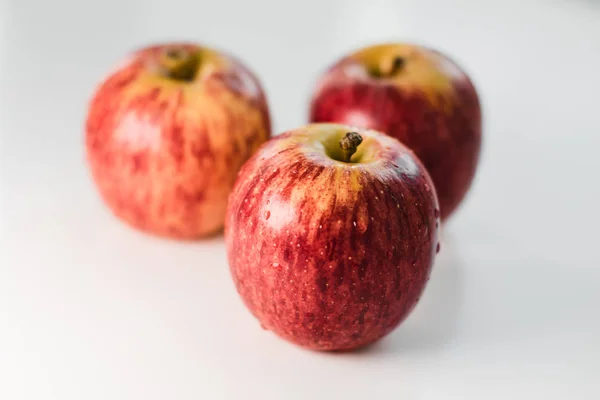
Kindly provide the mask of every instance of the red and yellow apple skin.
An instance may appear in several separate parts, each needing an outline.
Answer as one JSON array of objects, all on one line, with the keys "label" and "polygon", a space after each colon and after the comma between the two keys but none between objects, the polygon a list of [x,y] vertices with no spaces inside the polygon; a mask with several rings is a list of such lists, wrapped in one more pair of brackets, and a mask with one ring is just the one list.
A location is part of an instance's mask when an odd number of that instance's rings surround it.
[{"label": "red and yellow apple skin", "polygon": [[91,102],[86,124],[86,138],[87,160],[100,195],[116,216],[138,229],[157,235],[180,239],[193,239],[214,233],[223,228],[227,200],[239,168],[270,135],[270,119],[266,100],[257,78],[237,60],[225,54],[192,43],[170,43],[144,48],[134,53],[100,85]]},{"label": "red and yellow apple skin", "polygon": [[446,219],[459,205],[468,191],[474,178],[479,158],[481,143],[481,114],[478,96],[470,79],[455,63],[437,51],[410,44],[383,44],[365,48],[343,58],[328,69],[317,85],[310,106],[310,121],[343,123],[382,131],[398,139],[414,151],[428,170],[435,184],[439,200],[442,219]]},{"label": "red and yellow apple skin", "polygon": [[[439,210],[434,188],[426,170],[412,152],[395,139],[378,132],[334,124],[313,124],[278,135],[265,144],[243,167],[230,197],[225,227],[225,238],[230,269],[238,292],[246,305],[263,327],[298,345],[317,350],[348,350],[372,343],[392,331],[415,307],[427,283],[438,246]],[[339,141],[348,131],[358,131],[364,140],[349,162],[340,161]]]}]

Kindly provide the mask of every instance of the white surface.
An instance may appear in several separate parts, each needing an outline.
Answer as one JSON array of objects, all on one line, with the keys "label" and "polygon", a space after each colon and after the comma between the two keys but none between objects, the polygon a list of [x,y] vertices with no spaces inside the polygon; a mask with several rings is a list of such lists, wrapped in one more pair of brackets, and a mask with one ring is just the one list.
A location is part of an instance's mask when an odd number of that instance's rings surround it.
[{"label": "white surface", "polygon": [[[0,272],[0,399],[377,399],[600,399],[600,330],[599,173],[600,3],[591,0],[505,1],[302,1],[292,4],[281,1],[104,1],[100,2],[3,0],[0,4],[1,257]],[[111,217],[97,197],[84,164],[82,128],[88,99],[97,83],[131,48],[172,38],[195,39],[231,51],[246,61],[260,76],[266,88],[278,132],[304,123],[310,87],[322,69],[343,53],[364,44],[393,38],[414,39],[449,52],[470,72],[481,93],[485,115],[485,141],[480,172],[467,202],[446,228],[442,251],[422,302],[403,326],[377,345],[357,353],[333,355],[304,351],[262,330],[241,303],[230,279],[221,238],[185,244],[151,238],[133,231]]]}]

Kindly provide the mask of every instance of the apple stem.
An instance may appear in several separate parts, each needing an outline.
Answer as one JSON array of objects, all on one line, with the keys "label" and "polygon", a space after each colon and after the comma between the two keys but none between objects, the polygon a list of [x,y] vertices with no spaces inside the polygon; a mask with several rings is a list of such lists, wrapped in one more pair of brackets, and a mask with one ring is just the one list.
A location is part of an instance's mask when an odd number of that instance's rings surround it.
[{"label": "apple stem", "polygon": [[396,75],[403,68],[405,64],[405,58],[399,56],[395,58],[394,59],[392,63],[391,68],[389,75],[392,76]]},{"label": "apple stem", "polygon": [[198,67],[200,61],[198,55],[194,52],[182,47],[172,47],[167,49],[159,56],[159,67],[161,74],[168,78],[180,81],[192,82],[195,77]]},{"label": "apple stem", "polygon": [[359,133],[355,132],[347,132],[343,138],[339,142],[339,144],[342,149],[344,154],[345,162],[350,162],[352,155],[357,151],[357,147],[362,143],[363,139]]}]

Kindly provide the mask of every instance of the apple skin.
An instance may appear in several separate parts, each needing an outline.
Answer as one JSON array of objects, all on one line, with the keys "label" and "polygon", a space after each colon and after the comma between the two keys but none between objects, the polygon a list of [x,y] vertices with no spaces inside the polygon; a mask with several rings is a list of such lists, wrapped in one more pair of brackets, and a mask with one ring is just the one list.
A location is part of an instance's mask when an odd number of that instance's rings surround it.
[{"label": "apple skin", "polygon": [[[90,103],[86,124],[86,145],[87,159],[93,179],[102,198],[116,216],[142,231],[175,239],[193,239],[215,233],[223,227],[227,200],[239,168],[270,135],[270,120],[267,103],[259,82],[252,72],[231,56],[193,43],[164,43],[137,50],[99,86]],[[191,59],[190,54],[198,63],[191,66],[194,76],[180,79],[165,75],[172,57]]]},{"label": "apple skin", "polygon": [[[230,269],[237,290],[246,305],[263,327],[298,345],[317,350],[349,350],[372,343],[390,332],[407,317],[418,301],[428,280],[438,246],[439,212],[433,183],[421,163],[410,150],[395,139],[381,133],[334,124],[313,124],[273,137],[243,166],[230,197],[225,227],[225,238]],[[358,131],[364,140],[350,163],[337,161],[326,154],[326,148],[334,152],[339,140],[347,131]]]},{"label": "apple skin", "polygon": [[[311,100],[309,116],[311,122],[332,122],[343,123],[382,131],[398,139],[414,151],[426,167],[435,184],[443,221],[455,211],[467,193],[474,178],[480,154],[482,121],[479,99],[475,88],[469,78],[459,66],[440,52],[417,45],[391,43],[366,47],[344,57],[328,69],[320,79]],[[401,66],[395,69],[393,62],[399,56],[402,60]]]}]

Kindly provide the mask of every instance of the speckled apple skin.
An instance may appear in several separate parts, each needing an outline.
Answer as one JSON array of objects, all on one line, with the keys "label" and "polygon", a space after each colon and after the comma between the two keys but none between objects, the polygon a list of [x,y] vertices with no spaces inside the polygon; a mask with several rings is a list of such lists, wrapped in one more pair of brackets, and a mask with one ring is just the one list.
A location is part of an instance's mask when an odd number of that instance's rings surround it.
[{"label": "speckled apple skin", "polygon": [[[412,149],[427,168],[435,184],[440,205],[442,219],[446,219],[459,205],[470,188],[475,175],[480,153],[482,121],[479,99],[474,86],[466,74],[450,59],[437,51],[409,44],[386,44],[365,48],[343,58],[327,70],[319,82],[310,105],[310,122],[336,122],[376,129],[395,137]],[[377,79],[370,76],[367,71],[370,66],[386,66],[395,56],[402,56],[405,60],[404,70],[395,77],[388,79]]]},{"label": "speckled apple skin", "polygon": [[239,168],[270,135],[270,121],[266,99],[255,76],[245,67],[232,57],[204,48],[210,55],[211,62],[194,82],[177,82],[157,75],[151,67],[165,46],[177,46],[195,50],[201,47],[183,42],[146,47],[134,53],[99,86],[90,104],[86,124],[86,140],[87,160],[100,195],[116,216],[138,229],[157,235],[180,239],[193,239],[216,232],[223,226],[227,200]]},{"label": "speckled apple skin", "polygon": [[276,136],[268,142],[244,165],[231,195],[226,219],[225,234],[229,265],[238,292],[247,306],[263,327],[298,345],[317,350],[348,350],[372,343],[392,331],[415,307],[427,283],[438,244],[439,211],[433,184],[424,168],[413,153],[394,139],[373,131],[359,130],[364,139],[362,146],[370,146],[373,151],[373,162],[352,164],[336,161],[325,155],[317,140],[333,130],[350,128],[337,125],[315,124]]}]

